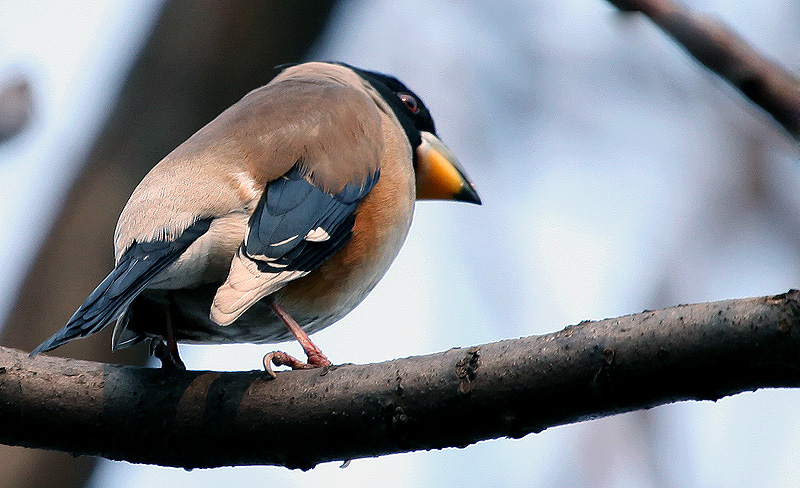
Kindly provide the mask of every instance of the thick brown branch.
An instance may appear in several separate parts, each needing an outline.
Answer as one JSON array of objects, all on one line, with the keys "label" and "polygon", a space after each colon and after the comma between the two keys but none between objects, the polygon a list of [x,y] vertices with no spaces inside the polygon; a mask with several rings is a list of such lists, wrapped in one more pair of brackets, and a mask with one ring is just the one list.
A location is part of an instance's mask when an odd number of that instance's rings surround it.
[{"label": "thick brown branch", "polygon": [[757,51],[735,32],[715,19],[692,11],[672,0],[608,0],[622,11],[641,11],[678,42],[702,64],[729,82],[753,102],[764,109],[794,137],[800,140],[800,84],[797,77]]},{"label": "thick brown branch", "polygon": [[800,383],[800,291],[780,295],[683,306],[572,326],[554,333],[368,365],[345,365],[322,369],[279,373],[274,381],[260,371],[228,373],[192,371],[180,372],[104,364],[39,356],[32,360],[19,351],[0,348],[0,442],[138,462],[187,467],[264,464],[309,468],[321,462],[424,449],[466,445],[484,439],[506,436],[519,437],[554,426],[687,399],[711,399],[763,387],[799,387]]}]

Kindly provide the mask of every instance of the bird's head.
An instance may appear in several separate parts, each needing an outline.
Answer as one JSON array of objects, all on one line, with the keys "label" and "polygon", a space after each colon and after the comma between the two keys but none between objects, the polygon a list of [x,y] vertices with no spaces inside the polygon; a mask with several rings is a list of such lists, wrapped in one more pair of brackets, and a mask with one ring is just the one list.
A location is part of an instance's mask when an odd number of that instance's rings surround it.
[{"label": "bird's head", "polygon": [[351,69],[373,86],[392,109],[403,127],[413,150],[416,182],[416,199],[421,200],[454,200],[480,204],[481,200],[474,186],[457,158],[437,136],[432,116],[420,97],[394,77],[345,65]]}]

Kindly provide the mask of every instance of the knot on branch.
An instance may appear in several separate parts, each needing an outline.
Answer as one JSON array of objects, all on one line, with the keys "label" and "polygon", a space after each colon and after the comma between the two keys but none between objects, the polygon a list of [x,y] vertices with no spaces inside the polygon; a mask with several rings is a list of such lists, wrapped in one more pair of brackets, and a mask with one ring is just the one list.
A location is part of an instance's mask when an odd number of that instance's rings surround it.
[{"label": "knot on branch", "polygon": [[460,381],[459,384],[459,394],[468,395],[473,390],[473,381],[477,375],[477,371],[480,365],[479,361],[480,355],[478,347],[470,347],[467,351],[466,355],[456,363],[455,372]]}]

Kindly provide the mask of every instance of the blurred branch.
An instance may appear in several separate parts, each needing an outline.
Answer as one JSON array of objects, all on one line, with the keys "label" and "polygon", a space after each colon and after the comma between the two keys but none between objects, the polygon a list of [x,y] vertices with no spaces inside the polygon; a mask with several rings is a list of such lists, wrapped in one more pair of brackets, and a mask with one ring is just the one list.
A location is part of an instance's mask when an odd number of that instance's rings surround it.
[{"label": "blurred branch", "polygon": [[694,12],[671,0],[608,0],[622,11],[637,11],[645,14],[686,49],[695,59],[730,83],[749,99],[768,113],[796,139],[800,139],[800,82],[798,76],[789,72],[751,47],[743,38],[719,21],[711,17]]},{"label": "blurred branch", "polygon": [[800,292],[793,290],[783,295],[687,305],[571,326],[554,333],[368,365],[344,365],[318,370],[280,372],[274,381],[260,371],[227,373],[195,371],[178,372],[38,356],[32,360],[22,352],[0,347],[0,442],[146,463],[185,467],[268,464],[307,469],[321,462],[416,450],[464,446],[481,440],[505,436],[520,437],[554,426],[685,400],[708,400],[763,387],[800,387]]},{"label": "blurred branch", "polygon": [[33,99],[31,87],[29,81],[24,77],[19,75],[3,81],[0,85],[0,145],[19,134],[29,123],[33,113]]}]

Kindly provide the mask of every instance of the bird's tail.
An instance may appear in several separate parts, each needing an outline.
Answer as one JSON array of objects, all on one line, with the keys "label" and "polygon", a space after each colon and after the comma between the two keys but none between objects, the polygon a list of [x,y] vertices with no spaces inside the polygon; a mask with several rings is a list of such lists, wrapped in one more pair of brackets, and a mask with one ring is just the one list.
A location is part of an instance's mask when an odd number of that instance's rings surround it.
[{"label": "bird's tail", "polygon": [[97,332],[110,322],[118,318],[128,307],[133,300],[145,287],[149,281],[148,276],[152,274],[152,267],[145,261],[138,259],[128,259],[122,261],[95,289],[73,315],[64,327],[29,353],[31,357],[56,348],[71,340]]},{"label": "bird's tail", "polygon": [[31,352],[31,357],[58,347],[71,340],[97,332],[124,313],[133,301],[157,275],[178,259],[188,246],[209,229],[211,218],[196,221],[176,239],[172,241],[153,241],[133,244],[120,259],[116,267],[95,289],[73,315],[65,326]]}]

